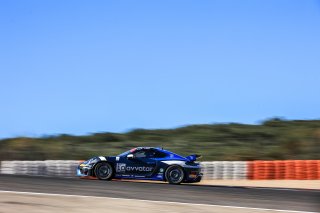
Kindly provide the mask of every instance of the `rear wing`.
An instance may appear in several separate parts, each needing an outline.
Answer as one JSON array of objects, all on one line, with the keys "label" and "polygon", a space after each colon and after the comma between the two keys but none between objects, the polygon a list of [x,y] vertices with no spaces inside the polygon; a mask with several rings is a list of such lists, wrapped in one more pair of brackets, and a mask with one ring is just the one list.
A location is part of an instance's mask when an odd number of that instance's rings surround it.
[{"label": "rear wing", "polygon": [[201,155],[197,154],[194,154],[190,155],[186,157],[188,161],[192,162],[197,160],[198,159],[202,157]]}]

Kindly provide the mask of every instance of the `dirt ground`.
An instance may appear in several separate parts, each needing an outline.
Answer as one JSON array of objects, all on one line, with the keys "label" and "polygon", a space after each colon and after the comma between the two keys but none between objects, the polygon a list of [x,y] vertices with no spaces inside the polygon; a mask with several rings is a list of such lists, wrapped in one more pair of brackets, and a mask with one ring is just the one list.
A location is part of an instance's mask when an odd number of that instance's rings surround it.
[{"label": "dirt ground", "polygon": [[[320,180],[203,180],[199,183],[193,183],[193,184],[198,185],[202,185],[223,186],[231,186],[244,187],[248,187],[279,188],[300,189],[320,190]],[[141,182],[145,182],[162,183],[166,183],[164,182],[147,181],[143,180],[115,180],[118,181]]]},{"label": "dirt ground", "polygon": [[201,182],[196,184],[203,185],[208,185],[227,186],[231,186],[250,187],[262,187],[283,188],[304,189],[309,189],[320,190],[320,180],[202,180]]}]

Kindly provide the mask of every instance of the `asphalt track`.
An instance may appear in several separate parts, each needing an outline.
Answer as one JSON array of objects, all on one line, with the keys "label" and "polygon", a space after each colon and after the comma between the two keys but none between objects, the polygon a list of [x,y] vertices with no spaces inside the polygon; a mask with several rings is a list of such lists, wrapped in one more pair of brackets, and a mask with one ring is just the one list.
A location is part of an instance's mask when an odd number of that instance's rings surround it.
[{"label": "asphalt track", "polygon": [[320,190],[301,190],[279,189],[254,188],[192,185],[185,184],[181,185],[174,185],[155,183],[125,182],[119,181],[108,181],[90,180],[44,177],[19,176],[5,175],[0,175],[0,190],[11,191],[49,193],[109,197],[147,200],[164,201],[190,203],[245,207],[301,211],[320,212]]}]

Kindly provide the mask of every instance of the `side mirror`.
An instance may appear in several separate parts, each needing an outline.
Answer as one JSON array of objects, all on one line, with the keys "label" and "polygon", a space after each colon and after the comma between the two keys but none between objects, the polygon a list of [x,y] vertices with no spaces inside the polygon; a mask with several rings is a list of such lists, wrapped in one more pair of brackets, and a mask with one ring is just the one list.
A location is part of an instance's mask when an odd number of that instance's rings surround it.
[{"label": "side mirror", "polygon": [[128,154],[127,157],[127,159],[133,159],[134,157],[134,155],[132,154]]}]

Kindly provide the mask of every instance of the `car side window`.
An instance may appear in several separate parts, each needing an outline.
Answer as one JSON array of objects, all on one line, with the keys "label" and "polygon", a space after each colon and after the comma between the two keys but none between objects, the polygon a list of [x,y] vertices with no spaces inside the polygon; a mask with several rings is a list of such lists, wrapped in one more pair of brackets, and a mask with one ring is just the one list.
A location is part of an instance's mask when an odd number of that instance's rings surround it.
[{"label": "car side window", "polygon": [[167,154],[159,151],[155,151],[154,158],[163,158],[167,156]]},{"label": "car side window", "polygon": [[135,157],[138,158],[145,158],[146,156],[146,152],[142,150],[143,151],[139,151],[134,154]]},{"label": "car side window", "polygon": [[156,150],[151,149],[149,150],[141,150],[134,153],[135,158],[163,158],[167,156],[167,154]]}]

